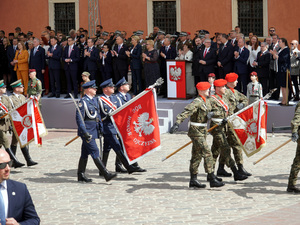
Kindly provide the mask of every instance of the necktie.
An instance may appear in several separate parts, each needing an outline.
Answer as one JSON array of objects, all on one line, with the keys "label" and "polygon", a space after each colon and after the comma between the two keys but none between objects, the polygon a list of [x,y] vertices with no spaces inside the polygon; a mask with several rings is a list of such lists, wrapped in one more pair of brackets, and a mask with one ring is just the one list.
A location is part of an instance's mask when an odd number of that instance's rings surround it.
[{"label": "necktie", "polygon": [[37,46],[36,48],[35,46],[33,55],[35,56],[37,50]]},{"label": "necktie", "polygon": [[5,214],[5,209],[4,200],[1,192],[2,186],[2,184],[0,184],[0,223],[4,225],[5,225],[6,221],[5,223],[5,217],[6,219]]},{"label": "necktie", "polygon": [[240,47],[239,52],[240,55],[242,51]]},{"label": "necktie", "polygon": [[89,48],[88,52],[91,52],[91,48]]},{"label": "necktie", "polygon": [[205,49],[204,55],[204,59],[207,53],[207,49]]},{"label": "necktie", "polygon": [[118,47],[118,54],[121,48],[120,44]]},{"label": "necktie", "polygon": [[168,49],[167,45],[165,48],[165,52],[167,53]]},{"label": "necktie", "polygon": [[69,48],[69,59],[71,54],[72,49],[71,45]]},{"label": "necktie", "polygon": [[254,84],[252,84],[252,94],[254,94]]}]

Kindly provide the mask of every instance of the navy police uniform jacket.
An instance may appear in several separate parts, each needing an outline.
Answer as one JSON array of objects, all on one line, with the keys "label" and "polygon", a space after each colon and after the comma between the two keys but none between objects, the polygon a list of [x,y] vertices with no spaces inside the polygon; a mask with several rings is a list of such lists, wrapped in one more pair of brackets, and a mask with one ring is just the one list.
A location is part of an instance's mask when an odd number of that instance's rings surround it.
[{"label": "navy police uniform jacket", "polygon": [[101,117],[99,113],[99,110],[96,98],[91,99],[86,95],[84,95],[80,101],[78,105],[80,110],[80,112],[84,120],[84,123],[83,123],[78,111],[76,111],[76,120],[78,127],[78,136],[83,137],[86,132],[88,132],[90,136],[91,134],[93,139],[99,138],[98,130],[102,131],[103,128],[101,120]]},{"label": "navy police uniform jacket", "polygon": [[[105,118],[103,122],[103,134],[117,134],[117,132],[108,114],[112,112],[113,110],[110,106],[103,101],[102,102],[101,97],[107,98],[106,95],[102,94],[103,95],[100,95],[98,99],[100,107],[100,113],[102,118]],[[122,104],[121,100],[115,95],[111,95],[110,97],[110,101],[116,106],[116,108],[120,107]]]},{"label": "navy police uniform jacket", "polygon": [[122,93],[118,92],[117,91],[116,95],[121,101],[122,105],[129,101],[129,99],[130,101],[132,97],[131,96],[128,92],[127,94],[126,92],[125,97]]}]

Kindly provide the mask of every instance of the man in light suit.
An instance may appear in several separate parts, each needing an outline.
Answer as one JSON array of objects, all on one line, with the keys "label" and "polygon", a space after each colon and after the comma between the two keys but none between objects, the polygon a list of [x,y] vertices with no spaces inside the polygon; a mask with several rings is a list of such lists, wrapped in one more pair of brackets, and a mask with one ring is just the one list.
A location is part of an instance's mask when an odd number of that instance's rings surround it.
[{"label": "man in light suit", "polygon": [[34,38],[33,42],[34,48],[31,50],[29,64],[29,69],[35,69],[37,78],[42,82],[42,86],[44,87],[44,75],[43,75],[45,71],[45,50],[44,48],[39,46],[40,45],[40,41],[38,38]]},{"label": "man in light suit", "polygon": [[34,205],[29,192],[25,184],[15,181],[9,179],[10,172],[11,160],[8,154],[4,149],[0,149],[0,220],[0,224],[5,224],[1,222],[6,219],[6,224],[15,224],[20,223],[23,225],[36,225],[40,224],[40,220],[35,209]]},{"label": "man in light suit", "polygon": [[[78,96],[78,86],[77,77],[78,67],[78,63],[80,59],[80,52],[79,47],[75,46],[73,38],[70,37],[66,40],[68,41],[68,45],[64,50],[62,58],[65,63],[64,66],[66,76],[67,80],[67,89],[68,93],[71,93],[72,89],[72,85],[73,86],[74,92],[74,97],[77,98]],[[70,94],[68,94],[64,97],[66,98],[70,98]]]}]

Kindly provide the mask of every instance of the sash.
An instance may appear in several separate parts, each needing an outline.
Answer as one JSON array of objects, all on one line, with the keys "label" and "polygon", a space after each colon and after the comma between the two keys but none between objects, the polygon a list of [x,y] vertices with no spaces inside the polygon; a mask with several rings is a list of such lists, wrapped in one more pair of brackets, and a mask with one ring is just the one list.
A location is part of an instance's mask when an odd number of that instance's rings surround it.
[{"label": "sash", "polygon": [[117,108],[110,100],[103,96],[101,96],[100,99],[108,105],[111,109],[116,110]]},{"label": "sash", "polygon": [[6,106],[4,104],[0,102],[0,109],[4,111],[6,114],[8,111],[8,110]]},{"label": "sash", "polygon": [[227,113],[229,108],[228,105],[222,100],[217,99],[215,95],[210,96],[215,99],[225,110]]}]

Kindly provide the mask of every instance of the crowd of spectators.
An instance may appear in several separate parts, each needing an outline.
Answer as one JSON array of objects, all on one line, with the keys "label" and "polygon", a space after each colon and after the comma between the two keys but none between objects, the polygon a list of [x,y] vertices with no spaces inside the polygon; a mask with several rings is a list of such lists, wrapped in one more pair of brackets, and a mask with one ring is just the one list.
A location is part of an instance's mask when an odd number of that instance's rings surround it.
[{"label": "crowd of spectators", "polygon": [[[281,89],[283,98],[281,103],[285,104],[287,98],[299,101],[299,58],[298,41],[294,40],[289,45],[286,39],[277,35],[274,27],[269,27],[269,36],[260,39],[253,33],[249,33],[249,39],[246,43],[245,36],[237,26],[228,33],[215,33],[213,37],[208,30],[197,30],[192,39],[190,32],[176,32],[169,34],[155,27],[150,35],[146,36],[142,30],[134,31],[128,38],[126,31],[120,31],[110,32],[104,31],[102,26],[98,25],[95,34],[89,35],[87,30],[81,28],[77,31],[72,28],[66,37],[62,32],[53,30],[48,25],[40,35],[29,31],[25,35],[18,26],[13,33],[8,33],[7,38],[5,31],[0,30],[0,79],[4,79],[5,83],[9,84],[21,78],[26,90],[28,79],[28,69],[36,69],[38,78],[42,81],[44,92],[49,97],[60,97],[60,94],[73,92],[77,98],[82,80],[83,71],[90,73],[90,80],[96,79],[97,84],[112,77],[115,83],[123,77],[128,81],[128,72],[131,71],[132,77],[132,94],[136,95],[153,83],[159,77],[167,78],[166,60],[184,60],[192,65],[192,73],[195,85],[200,81],[207,81],[209,73],[214,73],[217,79],[224,78],[227,73],[234,72],[239,75],[237,89],[246,95],[251,72],[256,72],[264,95],[271,89],[278,88],[271,98],[278,100]],[[159,94],[166,98],[167,88],[167,81],[159,90]]]}]

